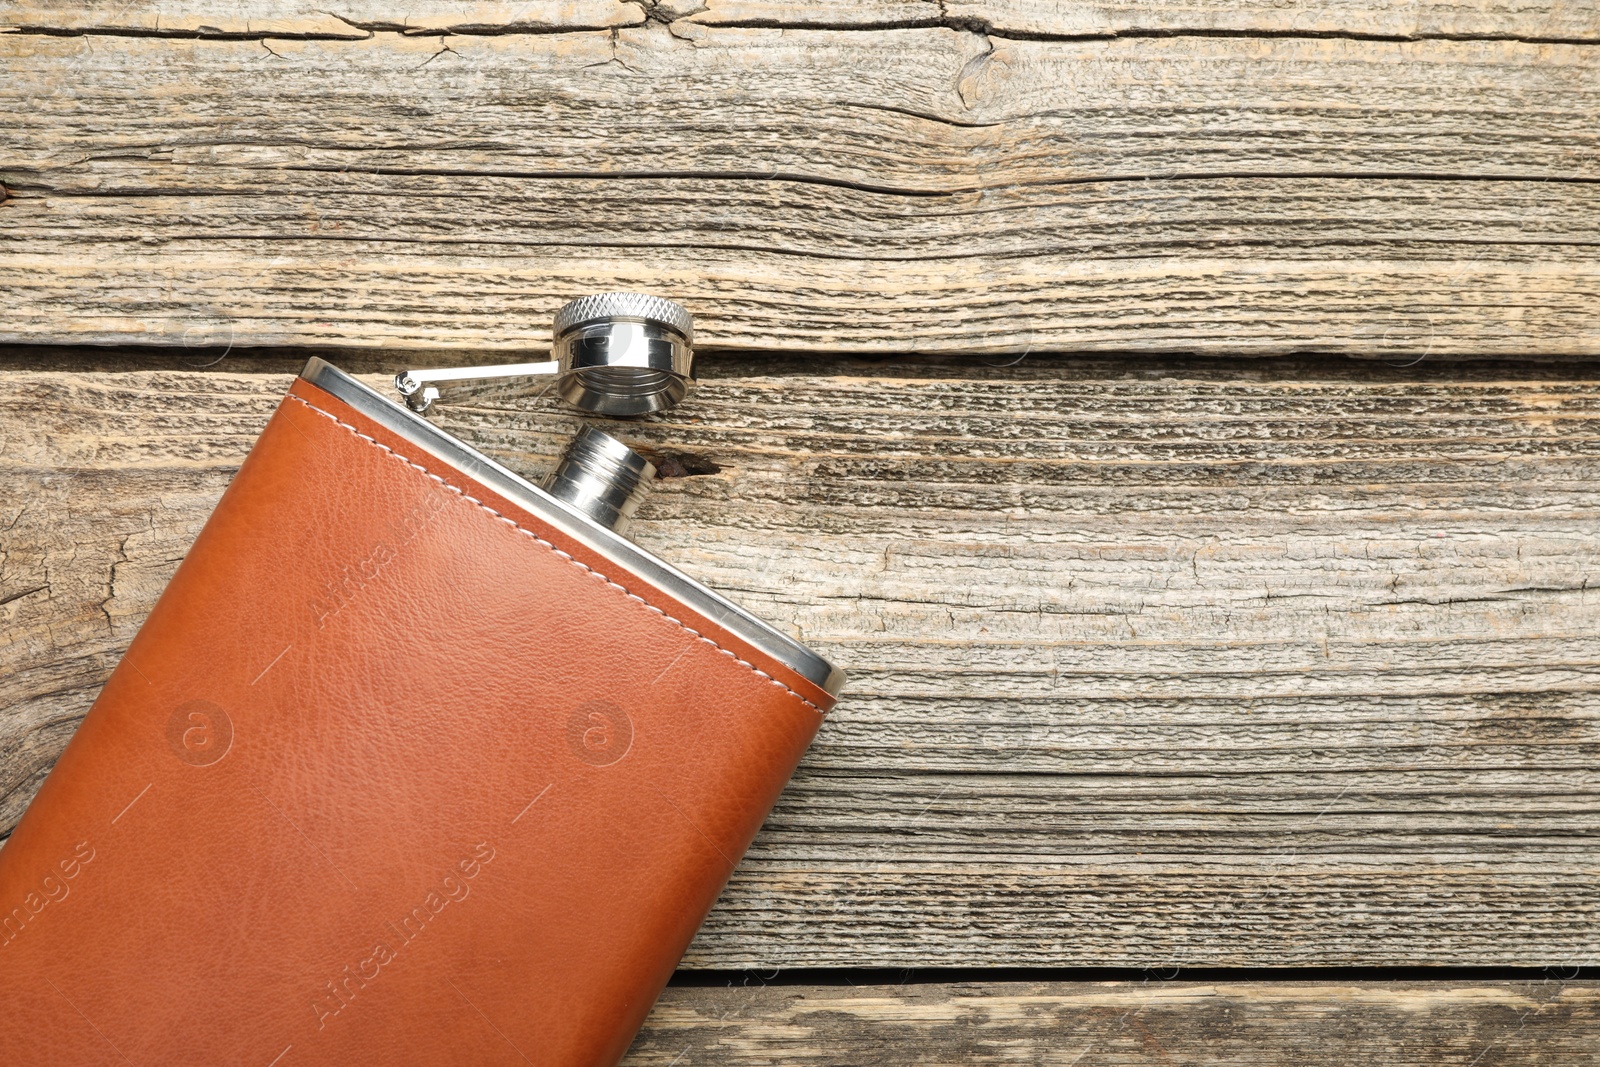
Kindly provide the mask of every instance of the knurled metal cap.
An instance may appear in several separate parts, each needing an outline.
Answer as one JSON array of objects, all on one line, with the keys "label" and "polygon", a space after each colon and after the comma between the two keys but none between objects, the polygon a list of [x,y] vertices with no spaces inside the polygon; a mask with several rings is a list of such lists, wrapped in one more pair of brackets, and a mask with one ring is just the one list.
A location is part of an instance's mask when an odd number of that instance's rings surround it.
[{"label": "knurled metal cap", "polygon": [[613,292],[586,296],[570,301],[559,309],[554,318],[553,335],[557,337],[570,330],[591,322],[612,318],[641,319],[677,331],[693,344],[693,317],[684,307],[672,301],[648,294],[625,292]]}]

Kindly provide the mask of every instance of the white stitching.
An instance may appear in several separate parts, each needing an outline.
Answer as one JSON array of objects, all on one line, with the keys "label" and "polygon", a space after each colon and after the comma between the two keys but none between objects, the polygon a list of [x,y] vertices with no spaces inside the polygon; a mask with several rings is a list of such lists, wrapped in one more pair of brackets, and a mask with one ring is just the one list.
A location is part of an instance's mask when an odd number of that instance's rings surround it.
[{"label": "white stitching", "polygon": [[608,578],[541,537],[424,467],[306,400],[291,393],[286,398],[297,402],[386,453],[391,457],[420,472],[544,547],[560,558],[648,609],[767,681],[822,715],[827,715],[822,709],[783,683],[649,602]]}]

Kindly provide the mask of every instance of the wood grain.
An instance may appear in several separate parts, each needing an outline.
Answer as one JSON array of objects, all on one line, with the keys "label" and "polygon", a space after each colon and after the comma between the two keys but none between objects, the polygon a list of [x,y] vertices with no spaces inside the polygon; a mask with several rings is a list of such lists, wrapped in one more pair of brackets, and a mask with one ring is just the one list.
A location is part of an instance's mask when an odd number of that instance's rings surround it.
[{"label": "wood grain", "polygon": [[1471,38],[1590,43],[1600,41],[1600,12],[1590,5],[1559,0],[1414,0],[1403,5],[1381,0],[1324,0],[1314,5],[1261,0],[1173,0],[1141,4],[1103,0],[1060,2],[1051,0],[877,0],[863,4],[841,0],[630,0],[526,0],[520,3],[423,0],[349,0],[336,4],[296,0],[253,0],[247,7],[215,0],[133,0],[112,6],[69,0],[8,0],[0,5],[0,32],[65,33],[127,33],[257,38],[316,37],[359,39],[384,30],[416,35],[530,33],[640,25],[648,21],[713,26],[874,30],[949,27],[1002,36],[1069,37],[1210,32],[1260,36],[1293,34],[1408,39]]},{"label": "wood grain", "polygon": [[[879,363],[806,357],[709,362],[704,387],[671,417],[616,431],[698,473],[664,480],[635,526],[640,542],[834,657],[851,674],[848,692],[686,960],[700,968],[1041,965],[1590,964],[1600,957],[1600,526],[1600,383],[1587,367],[1380,365],[1330,361],[1244,364],[1026,360],[1006,368],[975,359]],[[0,613],[0,822],[12,824],[176,564],[289,379],[229,369],[199,371],[0,373]],[[469,389],[442,408],[440,422],[515,468],[537,473],[574,423],[539,400]]]},{"label": "wood grain", "polygon": [[1589,1061],[1600,1038],[1600,987],[1555,973],[1545,979],[1511,983],[1203,983],[1179,980],[1089,984],[1033,983],[841,987],[793,986],[667,989],[625,1062],[625,1067],[670,1067],[768,1065],[1077,1065],[1099,1067],[1204,1063],[1213,1067],[1345,1067],[1357,1063],[1424,1063],[1436,1067],[1503,1067]]},{"label": "wood grain", "polygon": [[[1600,295],[1600,49],[1561,19],[1594,19],[1590,6],[1540,8],[1567,29],[1508,30],[1493,39],[1411,41],[1231,31],[1028,39],[953,27],[818,29],[712,25],[721,9],[606,29],[583,29],[639,7],[532,6],[549,31],[417,36],[364,30],[359,40],[207,39],[29,33],[0,34],[0,106],[12,118],[0,132],[0,273],[9,301],[0,341],[305,344],[472,351],[539,348],[552,310],[571,295],[612,287],[649,287],[684,299],[698,315],[705,348],[785,351],[1345,353],[1394,357],[1592,355],[1600,351],[1600,327],[1589,310]],[[1467,5],[1510,26],[1534,7]]]},{"label": "wood grain", "polygon": [[966,20],[1015,34],[1135,34],[1143,32],[1339,35],[1407,38],[1446,37],[1517,38],[1529,40],[1600,40],[1600,11],[1589,5],[1552,0],[1427,0],[1402,4],[1386,0],[1326,0],[1312,4],[1286,4],[1271,0],[1166,0],[1156,5],[1113,0],[1059,3],[1054,0],[946,0],[942,7],[950,20]]},{"label": "wood grain", "polygon": [[523,0],[513,3],[451,2],[447,0],[407,0],[378,4],[365,2],[329,4],[309,0],[253,0],[248,5],[214,0],[134,0],[114,5],[54,0],[6,0],[0,3],[0,31],[27,34],[149,35],[255,39],[365,39],[380,31],[434,35],[448,33],[541,33],[642,24],[645,20],[643,5],[615,0]]}]

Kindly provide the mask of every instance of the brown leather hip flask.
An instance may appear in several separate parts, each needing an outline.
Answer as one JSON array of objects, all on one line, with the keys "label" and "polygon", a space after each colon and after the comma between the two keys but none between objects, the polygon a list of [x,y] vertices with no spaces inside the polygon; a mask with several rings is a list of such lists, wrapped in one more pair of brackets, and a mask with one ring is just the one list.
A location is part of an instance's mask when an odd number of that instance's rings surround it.
[{"label": "brown leather hip flask", "polygon": [[[617,1063],[832,705],[843,679],[823,658],[639,548],[618,532],[649,464],[602,433],[581,434],[546,491],[523,479],[329,364],[314,359],[295,382],[0,856],[0,990],[11,1017],[7,1064],[473,1064],[607,1065]],[[614,315],[573,322],[553,368],[568,402],[599,411],[607,396],[646,411],[680,397],[689,372],[666,324]]]}]

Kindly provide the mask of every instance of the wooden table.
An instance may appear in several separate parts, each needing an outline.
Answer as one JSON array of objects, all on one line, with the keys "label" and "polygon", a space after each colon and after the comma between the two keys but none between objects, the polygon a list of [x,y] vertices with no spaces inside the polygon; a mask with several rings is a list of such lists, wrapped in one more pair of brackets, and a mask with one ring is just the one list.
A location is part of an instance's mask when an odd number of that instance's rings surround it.
[{"label": "wooden table", "polygon": [[[0,288],[0,829],[13,826],[305,356],[321,353],[379,383],[401,365],[482,362],[544,347],[554,307],[582,292],[638,287],[682,299],[698,316],[703,387],[673,414],[617,431],[676,460],[635,526],[638,541],[830,654],[850,672],[849,690],[635,1046],[630,1064],[1581,1063],[1600,1057],[1600,901],[1600,389],[1600,167],[1600,6],[1575,0],[732,3],[221,0],[0,1]],[[516,469],[540,472],[575,419],[524,391],[463,389],[438,421]]]}]

